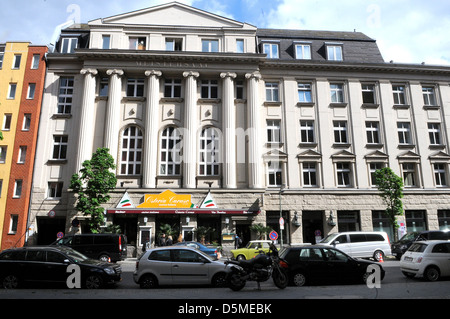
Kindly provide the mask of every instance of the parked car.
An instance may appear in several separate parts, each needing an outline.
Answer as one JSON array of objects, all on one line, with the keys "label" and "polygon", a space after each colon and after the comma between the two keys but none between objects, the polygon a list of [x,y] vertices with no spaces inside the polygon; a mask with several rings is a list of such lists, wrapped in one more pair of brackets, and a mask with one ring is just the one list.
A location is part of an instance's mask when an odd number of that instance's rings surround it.
[{"label": "parked car", "polygon": [[426,241],[414,242],[406,252],[402,256],[400,262],[400,269],[405,276],[410,278],[417,277],[422,277],[430,281],[435,281],[442,277],[450,276],[450,241],[441,240],[437,241],[431,240],[433,241]]},{"label": "parked car", "polygon": [[116,262],[125,259],[127,255],[127,241],[125,236],[121,234],[77,234],[64,237],[56,241],[51,245],[61,245],[70,247],[91,258],[107,262]]},{"label": "parked car", "polygon": [[232,258],[238,260],[247,260],[252,258],[259,254],[262,250],[265,253],[269,252],[271,241],[267,240],[255,240],[249,242],[246,247],[231,250]]},{"label": "parked car", "polygon": [[190,247],[178,246],[175,245],[151,249],[145,252],[142,256],[137,259],[135,271],[133,275],[134,280],[142,288],[154,288],[160,285],[211,285],[217,287],[225,286],[227,274],[230,268],[223,263],[213,260],[210,256],[199,250]]},{"label": "parked car", "polygon": [[198,249],[202,251],[211,257],[216,260],[218,259],[217,248],[209,247],[208,247],[198,242],[190,241],[186,241],[188,242],[180,242],[175,244],[175,245],[180,246],[186,246]]},{"label": "parked car", "polygon": [[401,239],[396,242],[392,242],[391,248],[393,255],[400,261],[401,256],[406,252],[413,242],[423,240],[446,240],[450,239],[450,231],[439,231],[429,231],[411,232],[404,235]]},{"label": "parked car", "polygon": [[23,284],[31,282],[52,283],[66,283],[68,277],[73,272],[67,272],[68,266],[74,264],[80,266],[81,276],[81,283],[83,287],[91,289],[100,288],[108,284],[112,284],[121,280],[122,269],[119,265],[107,263],[97,260],[90,259],[82,254],[68,247],[60,246],[44,246],[40,247],[26,247],[6,250],[0,253],[0,283],[3,288],[11,289],[20,288]]},{"label": "parked car", "polygon": [[301,286],[318,283],[365,283],[368,277],[372,273],[366,269],[371,265],[374,265],[380,269],[380,280],[384,278],[385,272],[382,266],[375,262],[359,259],[354,259],[338,249],[329,246],[321,245],[305,245],[299,246],[284,247],[280,253],[280,257],[287,261],[288,267],[288,274],[291,285]]},{"label": "parked car", "polygon": [[379,262],[387,256],[392,254],[388,236],[386,232],[366,232],[356,231],[354,232],[348,232],[334,233],[330,234],[321,241],[320,244],[335,247],[352,257],[357,258],[372,258]]}]

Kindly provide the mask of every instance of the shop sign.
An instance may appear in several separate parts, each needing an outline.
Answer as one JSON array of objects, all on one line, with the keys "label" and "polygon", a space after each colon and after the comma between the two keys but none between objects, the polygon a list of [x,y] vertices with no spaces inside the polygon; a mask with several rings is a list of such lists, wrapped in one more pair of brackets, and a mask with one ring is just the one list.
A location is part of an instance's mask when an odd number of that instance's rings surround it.
[{"label": "shop sign", "polygon": [[163,209],[184,208],[192,208],[191,195],[182,194],[178,195],[169,190],[167,190],[162,193],[157,195],[151,194],[146,194],[144,197],[144,202],[136,207],[139,208],[159,208]]}]

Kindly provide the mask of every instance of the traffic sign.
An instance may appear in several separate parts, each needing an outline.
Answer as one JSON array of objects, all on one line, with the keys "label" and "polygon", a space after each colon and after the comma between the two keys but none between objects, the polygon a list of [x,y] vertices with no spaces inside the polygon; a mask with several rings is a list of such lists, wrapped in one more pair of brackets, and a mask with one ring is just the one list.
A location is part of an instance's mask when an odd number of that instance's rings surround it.
[{"label": "traffic sign", "polygon": [[63,238],[64,237],[64,233],[62,232],[58,232],[57,234],[57,238]]},{"label": "traffic sign", "polygon": [[278,233],[276,231],[272,231],[271,233],[270,231],[269,238],[274,241],[278,239]]}]

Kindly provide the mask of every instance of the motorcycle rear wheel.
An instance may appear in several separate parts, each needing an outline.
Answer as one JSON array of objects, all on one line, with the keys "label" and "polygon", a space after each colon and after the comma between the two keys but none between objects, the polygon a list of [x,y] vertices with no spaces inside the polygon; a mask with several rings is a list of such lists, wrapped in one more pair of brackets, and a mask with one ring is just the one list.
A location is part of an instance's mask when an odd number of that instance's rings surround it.
[{"label": "motorcycle rear wheel", "polygon": [[231,274],[228,279],[228,286],[234,291],[238,291],[242,289],[243,289],[246,284],[246,281],[241,279],[241,276],[238,274]]}]

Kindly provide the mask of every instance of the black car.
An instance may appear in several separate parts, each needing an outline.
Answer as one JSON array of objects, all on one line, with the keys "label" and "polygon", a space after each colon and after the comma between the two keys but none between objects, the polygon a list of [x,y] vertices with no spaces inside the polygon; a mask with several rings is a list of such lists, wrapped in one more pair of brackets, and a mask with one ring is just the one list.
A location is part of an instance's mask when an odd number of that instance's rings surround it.
[{"label": "black car", "polygon": [[391,244],[391,248],[392,254],[396,257],[399,261],[401,257],[415,241],[428,240],[450,240],[450,231],[442,231],[436,230],[434,231],[427,231],[411,232],[406,234],[399,240]]},{"label": "black car", "polygon": [[69,269],[75,265],[79,266],[79,274],[81,275],[78,281],[83,288],[94,289],[103,287],[109,284],[113,284],[121,280],[122,271],[120,265],[107,263],[97,260],[90,259],[78,252],[68,247],[44,246],[40,247],[27,247],[4,250],[0,255],[0,287],[11,289],[19,288],[26,283],[61,283],[66,284],[68,288],[73,288],[68,285],[68,281],[77,284],[77,279],[73,279],[77,272]]},{"label": "black car", "polygon": [[368,277],[373,271],[368,271],[369,264],[379,268],[381,281],[384,277],[385,271],[378,263],[365,260],[355,259],[347,255],[343,252],[333,247],[317,245],[306,245],[304,246],[293,246],[284,248],[280,253],[280,257],[288,262],[288,272],[290,283],[296,286],[301,286],[320,283],[365,283]]}]

